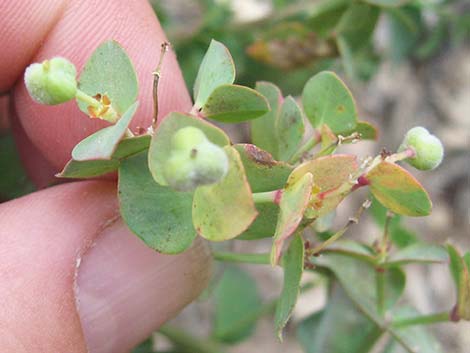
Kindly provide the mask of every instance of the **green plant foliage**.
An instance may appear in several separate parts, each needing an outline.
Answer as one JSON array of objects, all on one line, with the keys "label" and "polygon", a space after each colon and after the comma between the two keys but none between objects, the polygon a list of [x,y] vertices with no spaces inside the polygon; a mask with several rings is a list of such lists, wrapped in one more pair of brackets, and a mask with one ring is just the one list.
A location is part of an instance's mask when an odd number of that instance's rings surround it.
[{"label": "green plant foliage", "polygon": [[448,261],[448,257],[446,249],[442,246],[423,243],[415,243],[398,251],[391,254],[384,266],[400,266],[413,263],[444,263]]},{"label": "green plant foliage", "polygon": [[[350,299],[355,303],[363,314],[379,325],[383,325],[384,321],[383,317],[379,314],[377,306],[377,293],[376,288],[373,284],[375,283],[377,272],[374,266],[356,258],[349,256],[345,254],[329,253],[319,257],[312,257],[311,260],[316,265],[330,269],[334,274]],[[385,270],[384,276],[385,286],[385,307],[388,311],[393,307],[401,296],[405,286],[405,273],[399,269],[394,268]]]},{"label": "green plant foliage", "polygon": [[198,109],[202,108],[206,103],[209,97],[217,87],[228,84],[232,84],[235,79],[235,66],[231,55],[227,48],[221,43],[215,40],[212,40],[200,66],[194,85],[194,94],[195,106]]},{"label": "green plant foliage", "polygon": [[255,89],[267,99],[270,106],[270,110],[259,118],[250,121],[251,135],[251,140],[253,144],[270,153],[276,158],[278,154],[278,143],[275,125],[283,98],[282,93],[277,86],[269,82],[257,82]]},{"label": "green plant foliage", "polygon": [[412,0],[363,0],[363,1],[372,5],[382,6],[387,7],[396,7],[401,6],[405,4],[410,2]]},{"label": "green plant foliage", "polygon": [[323,37],[327,37],[337,24],[346,10],[350,2],[349,0],[322,0],[318,5],[312,12],[309,17],[307,21],[308,26],[316,33]]},{"label": "green plant foliage", "polygon": [[325,123],[336,134],[341,134],[352,130],[356,127],[357,121],[357,113],[355,103],[350,91],[337,75],[332,72],[326,71],[313,76],[305,85],[302,95],[302,103],[307,116],[314,127],[318,127]]},{"label": "green plant foliage", "polygon": [[237,267],[233,266],[227,266],[224,271],[223,275],[214,291],[215,303],[215,311],[212,336],[218,340],[223,342],[232,344],[243,340],[249,337],[254,332],[256,321],[251,320],[251,317],[255,311],[259,309],[261,302],[260,296],[257,289],[257,284],[255,280],[251,275]]},{"label": "green plant foliage", "polygon": [[[385,349],[384,353],[406,353],[415,352],[438,353],[444,352],[434,336],[430,334],[428,330],[425,327],[415,326],[410,327],[400,328],[393,328],[393,334],[395,339],[390,342],[389,346]],[[394,320],[415,316],[419,314],[414,308],[405,306],[397,308],[393,311],[393,316]]]},{"label": "green plant foliage", "polygon": [[146,245],[155,250],[167,254],[174,254],[182,252],[189,248],[196,236],[191,220],[192,202],[192,194],[173,191],[173,190],[155,183],[148,169],[147,160],[147,150],[123,160],[119,168],[119,199],[121,214],[124,221],[131,230],[135,234],[144,241]]},{"label": "green plant foliage", "polygon": [[110,160],[117,148],[121,140],[124,136],[133,117],[138,107],[138,102],[133,103],[116,124],[100,130],[89,136],[77,144],[72,151],[72,158],[76,161],[103,160]]},{"label": "green plant foliage", "polygon": [[[103,43],[96,49],[88,60],[79,78],[79,88],[84,92],[91,96],[95,96],[97,94],[106,95],[110,98],[112,107],[116,110],[118,114],[124,114],[131,106],[136,101],[138,92],[138,84],[137,77],[132,64],[124,49],[116,41],[108,41]],[[77,99],[78,106],[84,113],[88,114],[88,105]]]},{"label": "green plant foliage", "polygon": [[0,136],[0,167],[1,171],[0,176],[0,202],[22,196],[35,190],[34,187],[21,164],[12,135],[8,134],[9,135]]},{"label": "green plant foliage", "polygon": [[288,95],[281,106],[280,112],[276,121],[277,140],[279,141],[279,149],[278,156],[281,161],[289,161],[297,150],[303,137],[305,130],[302,113],[294,98]]},{"label": "green plant foliage", "polygon": [[425,216],[430,214],[432,205],[426,190],[422,186],[411,174],[401,167],[395,164],[383,161],[369,172],[366,176],[369,182],[370,189],[375,198],[386,207],[398,214],[410,216]]},{"label": "green plant foliage", "polygon": [[330,252],[342,254],[364,261],[374,264],[376,263],[376,255],[374,251],[370,247],[363,244],[355,241],[345,240],[341,240],[335,242],[327,247],[324,251],[326,253]]},{"label": "green plant foliage", "polygon": [[125,138],[120,141],[110,160],[90,160],[82,161],[70,160],[63,169],[56,177],[67,178],[92,178],[112,172],[118,169],[120,159],[133,155],[145,150],[149,147],[151,137],[148,135],[142,135],[140,136]]},{"label": "green plant foliage", "polygon": [[277,204],[271,203],[261,203],[255,205],[258,212],[258,215],[253,223],[249,226],[250,227],[235,239],[239,240],[254,240],[271,237],[275,234],[276,228],[276,224],[279,212],[279,208]]},{"label": "green plant foliage", "polygon": [[346,12],[344,13],[335,29],[337,34],[337,38],[342,40],[350,50],[355,51],[361,48],[367,43],[373,32],[379,17],[380,12],[378,8],[364,3],[356,2],[352,2]]},{"label": "green plant foliage", "polygon": [[[391,241],[395,245],[399,248],[407,247],[418,242],[416,235],[402,225],[402,217],[398,215],[394,215],[389,222],[388,229]],[[386,219],[388,210],[377,200],[373,198],[373,195],[370,195],[373,201],[369,211],[372,216],[379,227],[383,228],[385,224]]]},{"label": "green plant foliage", "polygon": [[282,259],[282,264],[284,271],[284,277],[283,288],[279,299],[277,303],[275,317],[275,324],[278,336],[282,341],[282,331],[289,319],[295,306],[300,290],[300,284],[304,267],[304,245],[303,240],[300,234],[296,234],[293,238],[286,253],[285,254]]},{"label": "green plant foliage", "polygon": [[457,292],[457,303],[455,308],[455,312],[458,319],[470,320],[470,255],[467,253],[464,258],[461,256],[456,248],[449,244],[448,243],[447,248],[450,259],[450,270],[456,286]]},{"label": "green plant foliage", "polygon": [[221,181],[215,184],[207,186],[201,186],[195,190],[194,197],[192,215],[194,226],[199,234],[206,239],[213,241],[221,241],[231,239],[239,235],[247,229],[254,221],[258,213],[255,207],[250,189],[239,154],[232,146],[226,146],[225,150],[229,159],[229,172]]},{"label": "green plant foliage", "polygon": [[283,193],[279,204],[280,210],[275,233],[273,246],[271,252],[271,264],[273,265],[277,264],[280,258],[283,245],[288,238],[294,234],[302,219],[310,198],[314,184],[313,183],[313,175],[310,173],[306,173],[294,182],[289,182]]},{"label": "green plant foliage", "polygon": [[204,116],[211,119],[223,122],[232,123],[236,123],[257,118],[269,111],[269,104],[265,97],[256,91],[247,87],[236,85],[221,85],[214,90],[205,103],[201,111]]},{"label": "green plant foliage", "polygon": [[293,169],[293,167],[283,162],[275,161],[270,154],[254,145],[250,144],[238,144],[233,146],[239,153],[244,166],[247,178],[253,192],[265,192],[278,189],[282,189],[285,185],[288,178]]},{"label": "green plant foliage", "polygon": [[222,147],[230,143],[228,136],[220,129],[201,119],[182,113],[173,112],[168,115],[160,124],[154,134],[149,149],[149,168],[155,181],[162,185],[168,185],[163,172],[164,165],[171,154],[171,140],[173,135],[180,129],[184,127],[191,126],[195,127],[203,131],[206,137],[213,143]]},{"label": "green plant foliage", "polygon": [[[317,190],[316,191],[321,196],[312,202],[311,206],[306,214],[307,218],[316,218],[326,214],[334,210],[350,190],[346,190],[345,193],[336,194],[333,191],[339,188],[343,184],[348,182],[351,175],[357,171],[358,167],[356,157],[351,155],[339,155],[326,156],[305,162],[297,167],[292,173],[288,181],[293,182],[306,173],[311,173]],[[327,192],[332,192],[331,197]]]},{"label": "green plant foliage", "polygon": [[378,136],[378,132],[376,127],[370,123],[369,123],[365,121],[358,121],[357,125],[354,131],[360,133],[360,138],[363,140],[377,140]]},{"label": "green plant foliage", "polygon": [[304,350],[305,353],[359,353],[368,352],[373,346],[382,333],[378,326],[362,314],[345,294],[343,289],[336,284],[333,288],[332,293],[325,308],[320,311],[313,314],[301,322],[297,328],[297,337]]}]

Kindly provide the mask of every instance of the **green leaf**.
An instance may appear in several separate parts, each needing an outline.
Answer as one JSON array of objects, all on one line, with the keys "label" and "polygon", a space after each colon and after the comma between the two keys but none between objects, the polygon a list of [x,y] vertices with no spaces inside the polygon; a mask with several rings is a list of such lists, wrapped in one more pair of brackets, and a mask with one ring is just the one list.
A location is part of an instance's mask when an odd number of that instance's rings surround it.
[{"label": "green leaf", "polygon": [[421,38],[423,26],[422,11],[418,6],[411,5],[398,8],[389,9],[387,12],[387,16],[389,27],[389,52],[388,56],[396,62],[403,60],[413,52],[419,44],[418,40]]},{"label": "green leaf", "polygon": [[218,183],[211,185],[198,187],[194,193],[193,208],[192,214],[194,227],[201,236],[212,241],[221,241],[231,239],[239,235],[247,229],[254,221],[258,213],[255,207],[250,187],[248,183],[240,156],[236,149],[227,145],[224,149],[229,159],[229,170],[227,175]]},{"label": "green leaf", "polygon": [[251,136],[251,142],[260,148],[270,153],[275,157],[277,157],[278,149],[278,143],[276,133],[275,124],[279,109],[283,99],[280,89],[274,84],[267,82],[257,82],[255,89],[260,93],[268,100],[271,110],[255,120],[250,120]]},{"label": "green leaf", "polygon": [[[346,255],[335,253],[326,253],[319,257],[313,257],[309,260],[316,265],[330,269],[334,274],[344,289],[350,299],[357,305],[361,312],[376,323],[380,325],[384,323],[382,316],[378,313],[377,306],[376,278],[377,274],[375,267],[367,262]],[[401,296],[405,286],[405,276],[404,272],[397,268],[385,269],[384,277],[385,287],[385,308],[388,309],[392,308]]]},{"label": "green leaf", "polygon": [[295,100],[289,95],[284,101],[276,121],[276,128],[278,144],[278,156],[280,160],[285,161],[290,160],[297,150],[302,140],[305,130],[305,128],[301,111]]},{"label": "green leaf", "polygon": [[174,191],[168,187],[163,187],[154,181],[148,169],[147,158],[147,151],[143,151],[122,161],[119,170],[119,199],[122,218],[133,233],[143,240],[147,246],[159,252],[169,254],[181,253],[190,247],[196,236],[191,220],[192,200],[192,194]]},{"label": "green leaf", "polygon": [[[93,53],[85,65],[79,79],[79,88],[84,92],[91,96],[98,94],[106,95],[110,98],[112,107],[121,115],[128,110],[137,99],[138,89],[138,84],[137,77],[132,64],[124,49],[116,41],[107,41],[100,45]],[[87,104],[77,100],[78,107],[88,115]]]},{"label": "green leaf", "polygon": [[300,290],[300,284],[304,267],[304,254],[305,250],[303,240],[300,234],[297,234],[292,240],[287,251],[283,257],[283,264],[284,273],[283,288],[279,299],[276,306],[275,323],[278,337],[282,342],[282,331],[289,319],[294,309]]},{"label": "green leaf", "polygon": [[354,100],[350,91],[335,73],[328,71],[323,71],[312,77],[306,84],[303,90],[302,97],[302,101],[305,113],[314,127],[318,127],[324,124],[328,125],[335,134],[341,134],[352,130],[356,127],[357,121],[357,112]]},{"label": "green leaf", "polygon": [[6,201],[12,199],[25,195],[34,191],[35,187],[29,179],[20,160],[16,145],[12,135],[10,134],[4,136],[0,136],[0,202]]},{"label": "green leaf", "polygon": [[102,129],[89,136],[77,144],[72,151],[72,158],[77,161],[100,160],[110,160],[116,150],[119,143],[124,136],[127,129],[138,106],[138,102],[134,102],[128,109],[119,120],[116,124]]},{"label": "green leaf", "polygon": [[374,264],[376,263],[376,255],[372,249],[364,244],[360,243],[356,241],[346,240],[339,240],[341,241],[336,241],[321,251],[326,253],[328,252],[339,253],[343,255],[348,256],[364,261]]},{"label": "green leaf", "polygon": [[92,178],[109,173],[118,169],[120,159],[127,157],[142,151],[148,148],[150,141],[150,135],[142,135],[140,136],[132,137],[121,140],[110,160],[99,160],[77,161],[72,159],[67,163],[62,172],[56,175],[56,177],[67,178]]},{"label": "green leaf", "polygon": [[350,5],[348,9],[341,18],[335,30],[338,39],[340,39],[345,42],[349,49],[353,52],[360,49],[368,44],[372,35],[378,20],[380,12],[379,8],[363,3],[355,2]]},{"label": "green leaf", "polygon": [[64,168],[56,177],[65,178],[79,179],[83,179],[94,178],[115,171],[119,168],[119,160],[115,159],[105,160],[99,160],[77,161],[72,159],[68,162]]},{"label": "green leaf", "polygon": [[239,240],[255,240],[269,237],[273,237],[276,229],[276,225],[278,217],[279,211],[279,206],[274,203],[261,203],[255,205],[258,212],[258,215],[253,223],[249,226],[250,227],[235,239]]},{"label": "green leaf", "polygon": [[163,167],[171,153],[171,140],[174,134],[180,129],[184,127],[191,126],[196,127],[202,130],[208,139],[211,142],[222,147],[230,143],[228,136],[219,128],[201,119],[188,115],[182,113],[172,112],[164,118],[153,135],[149,150],[149,167],[153,177],[158,184],[165,185],[169,185],[163,174]]},{"label": "green leaf", "polygon": [[199,109],[203,107],[209,97],[216,88],[222,85],[234,83],[235,77],[235,66],[231,55],[228,49],[221,43],[215,40],[212,40],[200,66],[199,69],[194,86],[194,94],[195,106]]},{"label": "green leaf", "polygon": [[277,264],[281,255],[283,245],[286,239],[293,235],[303,218],[303,215],[306,209],[312,192],[313,185],[313,177],[311,173],[305,173],[304,175],[294,182],[288,184],[284,190],[279,204],[280,210],[276,228],[271,254],[271,263],[273,266]]},{"label": "green leaf", "polygon": [[457,290],[457,296],[456,315],[458,319],[470,320],[470,270],[469,266],[470,260],[470,255],[466,254],[465,257],[461,257],[457,249],[448,243],[447,248],[450,259],[450,268]]},{"label": "green leaf", "polygon": [[324,0],[314,7],[307,21],[307,23],[312,30],[317,34],[323,37],[328,37],[331,33],[331,32],[337,24],[343,14],[346,10],[350,0]]},{"label": "green leaf", "polygon": [[236,85],[223,85],[216,88],[208,98],[202,109],[202,113],[205,117],[222,122],[232,123],[236,123],[257,118],[265,114],[270,110],[268,102],[265,97],[256,91],[247,87]]},{"label": "green leaf", "polygon": [[378,131],[376,127],[370,123],[369,123],[365,121],[358,121],[356,128],[353,130],[360,133],[362,141],[363,140],[377,140],[378,136]]},{"label": "green leaf", "polygon": [[446,250],[444,247],[437,245],[422,243],[416,243],[392,253],[388,258],[386,263],[382,264],[387,267],[394,266],[401,266],[406,264],[415,263],[445,263],[448,259],[448,255]]},{"label": "green leaf", "polygon": [[430,214],[432,206],[429,196],[423,187],[411,174],[401,167],[393,163],[383,161],[369,172],[366,176],[372,193],[383,206],[398,214],[409,216],[425,216]]},{"label": "green leaf", "polygon": [[[289,183],[294,182],[306,173],[311,173],[318,192],[317,194],[336,189],[349,180],[350,175],[356,172],[358,168],[356,157],[352,155],[339,155],[326,156],[311,160],[306,162],[298,166],[292,173],[288,181]],[[309,218],[316,218],[333,211],[346,195],[346,194],[322,197],[315,201],[308,210],[305,215]]]},{"label": "green leaf", "polygon": [[248,273],[233,265],[228,265],[225,269],[223,275],[214,291],[215,301],[215,312],[212,336],[220,341],[228,343],[235,343],[243,340],[249,337],[254,331],[256,324],[256,320],[251,320],[252,313],[260,308],[261,302],[260,296],[257,289],[257,283]]},{"label": "green leaf", "polygon": [[[416,352],[431,353],[443,353],[442,349],[439,343],[434,336],[429,333],[428,329],[423,326],[414,325],[401,328],[394,328],[393,333],[396,339],[398,338],[401,342],[394,341],[385,349],[384,353],[412,353]],[[414,308],[401,306],[395,309],[393,313],[393,320],[398,320],[420,315]],[[406,349],[402,345],[404,344],[413,350]]]},{"label": "green leaf", "polygon": [[[416,235],[401,225],[401,218],[398,214],[393,216],[389,223],[389,229],[391,241],[399,248],[403,248],[418,242],[418,239]],[[383,229],[385,222],[387,213],[387,209],[377,200],[371,194],[371,197],[373,200],[371,207],[369,208],[369,212],[373,217],[376,223]]]},{"label": "green leaf", "polygon": [[398,7],[403,5],[411,1],[412,0],[363,0],[363,1],[372,5],[386,7]]},{"label": "green leaf", "polygon": [[302,321],[297,328],[297,336],[300,343],[306,353],[361,353],[368,352],[374,345],[382,332],[379,327],[358,311],[354,305],[341,288],[336,284],[333,289],[326,306],[322,311],[315,313]]},{"label": "green leaf", "polygon": [[293,167],[283,162],[275,161],[270,154],[254,145],[248,144],[238,144],[233,146],[239,153],[246,172],[247,178],[253,192],[263,192],[275,190],[283,188],[285,185],[289,176],[293,169]]}]

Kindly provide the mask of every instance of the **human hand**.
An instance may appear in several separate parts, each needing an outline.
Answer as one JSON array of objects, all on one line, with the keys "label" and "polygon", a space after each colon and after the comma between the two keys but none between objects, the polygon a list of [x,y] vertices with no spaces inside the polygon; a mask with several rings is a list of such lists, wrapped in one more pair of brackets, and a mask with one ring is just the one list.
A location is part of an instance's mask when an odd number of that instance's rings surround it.
[{"label": "human hand", "polygon": [[[206,247],[199,241],[185,254],[173,256],[157,255],[129,232],[119,217],[115,183],[111,181],[93,181],[62,184],[0,205],[0,352],[72,352],[113,353],[126,352],[196,297],[206,285],[209,275],[210,263]],[[13,1],[1,0],[0,5],[0,93],[10,94],[12,126],[25,167],[37,185],[42,187],[50,183],[54,174],[64,166],[76,142],[106,125],[101,121],[86,119],[73,102],[52,107],[45,107],[33,102],[26,92],[22,78],[26,65],[55,56],[67,57],[80,69],[93,50],[104,40],[114,39],[123,45],[135,65],[139,77],[140,105],[132,126],[149,126],[152,116],[152,71],[157,61],[164,35],[146,0],[133,1],[53,0],[46,1],[24,0]],[[173,110],[189,110],[191,103],[174,56],[169,54],[165,61],[159,88],[160,117]]]}]

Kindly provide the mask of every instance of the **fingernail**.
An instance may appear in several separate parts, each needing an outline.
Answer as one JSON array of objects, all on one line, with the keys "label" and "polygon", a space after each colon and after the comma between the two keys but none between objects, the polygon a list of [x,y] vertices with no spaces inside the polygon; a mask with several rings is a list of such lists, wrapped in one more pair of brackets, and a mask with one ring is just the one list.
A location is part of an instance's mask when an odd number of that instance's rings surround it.
[{"label": "fingernail", "polygon": [[196,298],[205,287],[210,274],[210,257],[206,245],[201,241],[197,240],[191,249],[181,255],[165,255],[159,254],[144,245],[142,241],[130,233],[120,220],[105,229],[96,242],[84,255],[79,262],[76,284],[76,300],[86,342],[90,353],[114,353],[127,352],[149,335],[166,321],[174,316],[186,305]]}]

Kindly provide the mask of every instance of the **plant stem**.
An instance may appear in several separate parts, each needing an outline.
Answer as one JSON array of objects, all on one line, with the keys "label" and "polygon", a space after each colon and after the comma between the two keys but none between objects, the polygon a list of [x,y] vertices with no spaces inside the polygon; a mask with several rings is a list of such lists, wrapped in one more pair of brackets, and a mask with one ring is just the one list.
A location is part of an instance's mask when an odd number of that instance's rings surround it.
[{"label": "plant stem", "polygon": [[305,153],[306,153],[316,146],[317,144],[321,142],[321,137],[319,133],[315,131],[313,136],[303,145],[299,148],[291,158],[289,161],[290,164],[294,164],[301,160]]},{"label": "plant stem", "polygon": [[377,304],[377,312],[378,312],[380,316],[384,317],[385,313],[385,270],[381,269],[377,269],[376,272],[376,282]]},{"label": "plant stem", "polygon": [[403,160],[405,159],[414,157],[416,153],[413,148],[408,148],[400,152],[396,153],[389,156],[385,158],[386,161],[392,163]]},{"label": "plant stem", "polygon": [[223,353],[219,346],[214,342],[207,340],[203,340],[199,338],[189,334],[177,328],[165,325],[160,328],[159,332],[166,337],[173,343],[174,343],[181,352],[188,353]]},{"label": "plant stem", "polygon": [[252,195],[255,203],[278,203],[279,198],[282,194],[282,189],[271,191],[265,192],[253,193]]},{"label": "plant stem", "polygon": [[263,264],[270,265],[270,254],[268,253],[253,254],[247,253],[220,252],[219,252],[214,252],[212,253],[214,260],[218,261],[231,262],[240,263],[259,264]]},{"label": "plant stem", "polygon": [[91,106],[95,108],[102,108],[102,104],[97,100],[91,96],[87,94],[79,89],[77,89],[76,94],[76,99],[85,103],[89,106]]},{"label": "plant stem", "polygon": [[365,200],[354,216],[355,217],[350,217],[348,221],[344,227],[322,243],[311,249],[308,249],[307,252],[310,255],[316,255],[320,253],[323,249],[337,240],[348,230],[351,225],[358,223],[363,211],[369,207],[371,203],[370,200]]},{"label": "plant stem", "polygon": [[154,77],[153,82],[153,101],[154,107],[153,112],[152,127],[156,129],[158,114],[158,86],[161,75],[161,71],[163,62],[163,57],[164,59],[166,52],[170,49],[170,44],[167,42],[163,42],[161,46],[161,50],[159,60],[156,69],[152,73]]},{"label": "plant stem", "polygon": [[449,312],[441,312],[432,314],[413,317],[407,318],[403,318],[392,322],[392,326],[396,328],[400,328],[409,326],[418,325],[425,325],[443,322],[447,322],[451,321]]}]

